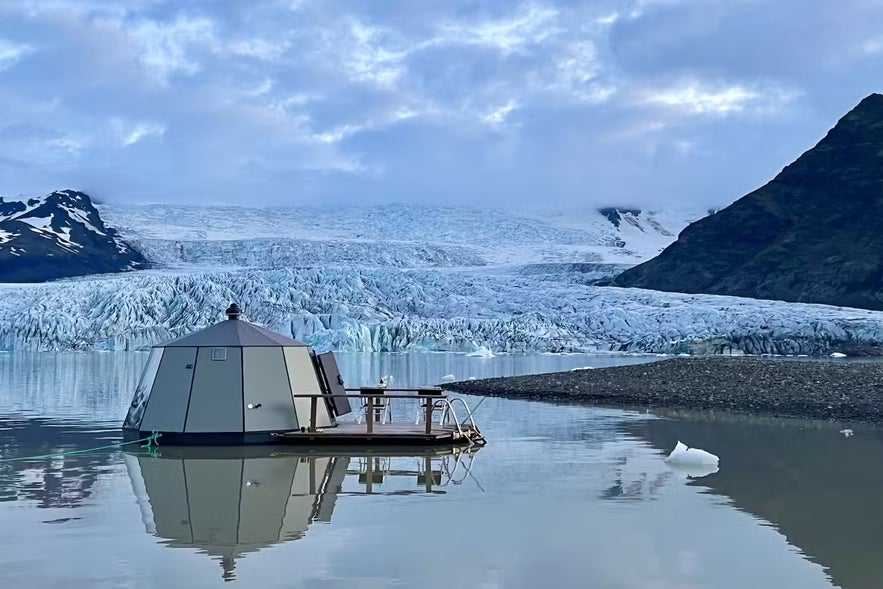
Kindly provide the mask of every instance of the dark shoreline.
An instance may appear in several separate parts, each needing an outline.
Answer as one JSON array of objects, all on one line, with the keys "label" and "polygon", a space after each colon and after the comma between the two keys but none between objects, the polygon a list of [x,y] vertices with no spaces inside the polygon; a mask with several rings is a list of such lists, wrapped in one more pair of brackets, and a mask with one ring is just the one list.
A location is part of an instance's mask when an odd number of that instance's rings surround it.
[{"label": "dark shoreline", "polygon": [[883,424],[883,365],[875,364],[816,361],[789,362],[774,359],[703,357],[699,358],[677,358],[653,363],[578,371],[445,383],[443,388],[469,394],[560,403],[581,404],[632,409],[672,409],[698,411],[719,411],[766,416]]}]

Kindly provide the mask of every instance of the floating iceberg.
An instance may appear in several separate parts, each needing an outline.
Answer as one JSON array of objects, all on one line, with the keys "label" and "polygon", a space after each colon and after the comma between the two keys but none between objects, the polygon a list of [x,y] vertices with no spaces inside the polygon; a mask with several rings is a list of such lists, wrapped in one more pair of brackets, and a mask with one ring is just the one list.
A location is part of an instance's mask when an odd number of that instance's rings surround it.
[{"label": "floating iceberg", "polygon": [[713,467],[716,472],[719,462],[719,458],[715,455],[703,450],[695,448],[690,448],[678,440],[675,448],[672,452],[664,461],[669,465],[677,468],[680,470],[694,470],[702,472]]},{"label": "floating iceberg", "polygon": [[481,346],[474,351],[466,354],[467,357],[490,358],[494,358],[495,356],[491,349],[485,346]]}]

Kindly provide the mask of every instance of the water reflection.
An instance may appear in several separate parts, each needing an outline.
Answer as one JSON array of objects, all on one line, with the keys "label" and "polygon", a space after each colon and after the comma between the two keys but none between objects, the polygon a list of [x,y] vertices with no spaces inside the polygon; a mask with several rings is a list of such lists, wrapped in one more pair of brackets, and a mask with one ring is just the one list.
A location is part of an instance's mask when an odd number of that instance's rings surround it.
[{"label": "water reflection", "polygon": [[[108,469],[113,453],[103,452],[58,456],[63,452],[112,443],[119,439],[119,433],[115,431],[110,432],[71,423],[63,420],[29,419],[17,416],[7,417],[0,416],[0,501],[28,501],[38,508],[73,508],[79,506],[90,497],[101,473]],[[17,458],[39,455],[43,458],[21,460]]]},{"label": "water reflection", "polygon": [[476,450],[466,452],[454,448],[420,451],[412,450],[400,455],[378,454],[355,456],[345,453],[305,453],[283,448],[163,448],[150,453],[127,453],[125,457],[127,471],[142,514],[142,521],[147,532],[158,537],[169,547],[195,549],[219,561],[223,580],[233,580],[238,559],[273,545],[300,539],[314,522],[330,522],[338,496],[363,494],[408,495],[418,493],[443,493],[447,485],[461,483],[470,473]]},{"label": "water reflection", "polygon": [[670,413],[675,418],[630,422],[626,429],[661,451],[669,452],[678,438],[713,451],[721,457],[720,471],[689,483],[724,498],[739,509],[770,523],[811,560],[822,565],[837,586],[858,588],[883,586],[883,561],[878,557],[883,545],[883,509],[879,498],[883,483],[883,432],[877,429],[855,429],[855,435],[847,438],[838,433],[841,426],[831,424],[704,414]]}]

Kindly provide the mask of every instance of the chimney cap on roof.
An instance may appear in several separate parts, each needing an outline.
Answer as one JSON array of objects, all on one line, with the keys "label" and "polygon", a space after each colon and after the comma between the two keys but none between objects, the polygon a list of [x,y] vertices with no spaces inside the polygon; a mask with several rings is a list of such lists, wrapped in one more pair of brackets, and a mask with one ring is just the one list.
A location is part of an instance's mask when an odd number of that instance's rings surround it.
[{"label": "chimney cap on roof", "polygon": [[238,305],[234,301],[226,310],[225,312],[229,320],[238,320],[241,315],[241,311]]}]

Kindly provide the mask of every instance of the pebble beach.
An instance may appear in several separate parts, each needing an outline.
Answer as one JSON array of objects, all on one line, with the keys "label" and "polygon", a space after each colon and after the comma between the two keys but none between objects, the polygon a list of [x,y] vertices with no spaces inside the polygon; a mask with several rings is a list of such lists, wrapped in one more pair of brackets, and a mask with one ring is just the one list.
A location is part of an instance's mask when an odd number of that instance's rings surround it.
[{"label": "pebble beach", "polygon": [[573,403],[622,408],[708,410],[786,417],[876,423],[883,423],[883,364],[835,361],[788,361],[772,358],[697,357],[672,359],[644,364],[553,373],[446,383],[443,388],[469,394],[562,403]]}]

